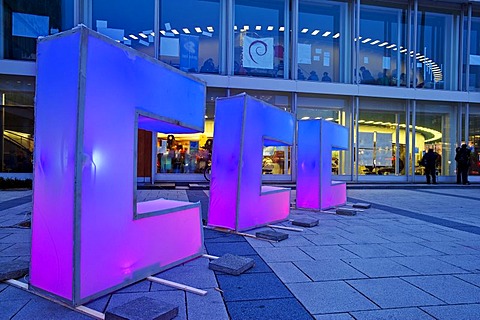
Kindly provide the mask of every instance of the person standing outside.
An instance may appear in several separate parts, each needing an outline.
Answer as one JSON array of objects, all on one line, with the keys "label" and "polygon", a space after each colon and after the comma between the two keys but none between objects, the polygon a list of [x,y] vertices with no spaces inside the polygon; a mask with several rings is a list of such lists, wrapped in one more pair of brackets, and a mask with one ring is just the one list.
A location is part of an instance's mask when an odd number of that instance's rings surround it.
[{"label": "person standing outside", "polygon": [[439,155],[435,152],[434,152],[433,148],[429,148],[427,153],[425,153],[421,161],[421,163],[425,168],[425,172],[427,183],[427,184],[434,183],[432,184],[437,184],[436,177],[436,164],[438,156]]},{"label": "person standing outside", "polygon": [[[457,169],[460,174],[461,182],[464,186],[465,185],[469,184],[468,179],[468,172],[470,164],[470,159],[471,153],[470,149],[468,149],[466,144],[462,144],[460,148],[456,153],[455,159],[457,163]],[[457,177],[457,183],[459,183],[460,182]],[[458,178],[458,174],[457,172],[457,176]]]}]

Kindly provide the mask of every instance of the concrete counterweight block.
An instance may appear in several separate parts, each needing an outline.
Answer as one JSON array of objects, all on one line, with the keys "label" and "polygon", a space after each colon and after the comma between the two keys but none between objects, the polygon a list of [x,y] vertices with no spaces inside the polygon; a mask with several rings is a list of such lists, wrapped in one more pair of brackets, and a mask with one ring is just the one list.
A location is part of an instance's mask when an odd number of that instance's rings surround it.
[{"label": "concrete counterweight block", "polygon": [[352,205],[353,208],[366,209],[367,209],[371,208],[371,204],[367,203],[356,203]]},{"label": "concrete counterweight block", "polygon": [[178,314],[179,307],[164,302],[145,297],[141,297],[114,308],[106,312],[105,316],[105,320],[169,320],[175,318]]},{"label": "concrete counterweight block", "polygon": [[357,211],[353,209],[345,208],[337,208],[336,210],[336,214],[339,215],[352,216],[356,215]]},{"label": "concrete counterweight block", "polygon": [[284,240],[288,238],[288,234],[275,231],[268,230],[266,231],[256,232],[256,237],[259,238],[276,241],[280,241]]},{"label": "concrete counterweight block", "polygon": [[16,261],[11,261],[3,263],[0,263],[0,281],[2,281],[12,279],[17,279],[22,277],[29,273],[29,263],[28,261],[20,260],[14,260]]},{"label": "concrete counterweight block", "polygon": [[311,227],[317,226],[319,224],[319,220],[317,219],[305,217],[306,218],[300,218],[292,220],[292,225],[310,228]]},{"label": "concrete counterweight block", "polygon": [[234,255],[230,254],[226,254],[221,257],[217,259],[213,260],[209,263],[209,269],[222,272],[233,275],[239,275],[249,269],[253,267],[255,263],[253,259]]}]

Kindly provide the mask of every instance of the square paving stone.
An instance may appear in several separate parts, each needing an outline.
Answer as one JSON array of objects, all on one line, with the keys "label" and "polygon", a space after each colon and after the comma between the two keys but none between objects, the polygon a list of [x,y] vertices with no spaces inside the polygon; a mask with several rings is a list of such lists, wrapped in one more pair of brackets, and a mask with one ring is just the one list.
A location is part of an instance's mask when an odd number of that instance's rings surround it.
[{"label": "square paving stone", "polygon": [[187,292],[186,296],[187,298],[187,304],[188,320],[201,320],[210,319],[214,320],[219,319],[229,319],[227,312],[221,293],[213,289],[208,289],[208,294],[204,296],[199,295]]},{"label": "square paving stone", "polygon": [[217,277],[220,289],[223,290],[223,293],[225,301],[240,301],[261,299],[290,298],[292,295],[281,281],[272,273],[253,273],[251,274],[243,274],[239,276],[219,275]]},{"label": "square paving stone", "polygon": [[451,319],[460,320],[478,320],[480,313],[480,304],[470,304],[466,305],[459,305],[437,306],[423,307],[421,308],[439,320],[453,320]]},{"label": "square paving stone", "polygon": [[445,274],[460,273],[467,273],[467,271],[457,267],[433,257],[393,257],[392,260],[409,268],[423,275]]},{"label": "square paving stone", "polygon": [[341,260],[339,259],[325,259],[321,261],[301,261],[295,262],[295,265],[309,277],[314,281],[340,280],[349,279],[358,279],[367,278],[366,275],[353,268]]},{"label": "square paving stone", "polygon": [[399,309],[376,310],[372,311],[360,311],[352,313],[356,320],[369,320],[373,319],[378,320],[404,320],[408,319],[423,320],[433,320],[433,318],[422,310],[418,308],[403,308]]},{"label": "square paving stone", "polygon": [[326,233],[322,234],[321,233],[317,235],[305,235],[304,237],[308,240],[319,246],[329,245],[350,244],[355,243],[343,237],[339,234]]},{"label": "square paving stone", "polygon": [[454,244],[453,240],[449,242],[425,242],[421,244],[423,245],[433,249],[441,252],[445,254],[459,255],[464,254],[472,255],[476,255],[480,254],[480,251],[455,243]]},{"label": "square paving stone", "polygon": [[449,304],[474,303],[480,303],[480,288],[450,275],[438,275],[434,276],[425,276],[402,278],[406,281],[420,288],[441,300],[446,302]]},{"label": "square paving stone", "polygon": [[382,244],[382,246],[400,253],[405,256],[430,256],[428,255],[435,256],[444,255],[444,253],[438,251],[417,243],[385,243],[387,244]]},{"label": "square paving stone", "polygon": [[[35,296],[15,315],[14,319],[51,319],[74,320],[88,320],[92,318],[85,315],[45,299]],[[34,295],[30,294],[32,296]]]},{"label": "square paving stone", "polygon": [[288,234],[280,232],[269,230],[264,231],[256,232],[255,236],[258,238],[271,240],[276,241],[280,241],[288,239]]},{"label": "square paving stone", "polygon": [[281,299],[247,301],[237,301],[228,303],[228,308],[231,319],[287,319],[304,320],[311,319],[311,317],[299,302],[293,298],[283,298]]},{"label": "square paving stone", "polygon": [[29,273],[29,262],[24,260],[17,260],[19,259],[7,262],[1,262],[0,265],[0,281],[2,281],[12,279],[17,279],[22,277]]},{"label": "square paving stone", "polygon": [[244,272],[247,273],[270,273],[273,271],[259,255],[247,255],[249,256],[244,256],[242,257],[253,259],[255,264],[254,263],[254,267],[251,268]]},{"label": "square paving stone", "polygon": [[141,297],[111,309],[105,313],[105,320],[170,320],[178,315],[178,307],[164,302],[145,297]]},{"label": "square paving stone", "polygon": [[387,257],[403,256],[399,253],[384,247],[379,244],[355,244],[353,245],[340,245],[344,248],[363,258]]},{"label": "square paving stone", "polygon": [[[187,264],[176,267],[154,275],[156,277],[198,288],[204,289],[205,288],[211,288],[216,287],[216,281],[214,272],[206,267],[202,265],[191,265]],[[171,290],[178,290],[171,287],[156,283],[152,283],[150,291]]]},{"label": "square paving stone", "polygon": [[338,245],[329,245],[327,246],[323,246],[307,247],[301,248],[305,253],[317,260],[337,258],[337,259],[348,258],[357,258],[359,256],[345,249]]},{"label": "square paving stone", "polygon": [[316,245],[312,242],[308,240],[302,235],[291,235],[287,241],[274,242],[271,244],[275,247],[299,247],[314,246]]},{"label": "square paving stone", "polygon": [[465,274],[455,275],[455,277],[456,277],[474,285],[475,285],[478,287],[480,287],[480,274],[476,273],[477,274]]},{"label": "square paving stone", "polygon": [[317,320],[354,320],[354,318],[350,315],[347,313],[336,313],[334,314],[330,314],[316,315],[313,317]]},{"label": "square paving stone", "polygon": [[[283,247],[279,248],[255,248],[258,253],[267,263],[272,262],[284,262],[306,260],[314,260],[310,256],[298,248],[294,247]],[[309,248],[314,248],[313,246]]]},{"label": "square paving stone", "polygon": [[433,305],[444,304],[444,302],[417,288],[407,282],[397,278],[384,278],[382,279],[354,280],[349,280],[347,282],[382,308],[416,307],[417,306]]},{"label": "square paving stone", "polygon": [[213,242],[205,243],[205,245],[208,253],[212,255],[221,256],[226,254],[239,255],[249,255],[256,254],[255,250],[252,247],[246,240],[242,242],[232,242],[227,244],[219,242],[211,243]]},{"label": "square paving stone", "polygon": [[386,277],[399,276],[418,275],[420,274],[406,267],[395,262],[389,258],[370,258],[368,259],[344,259],[345,262],[356,269],[365,274],[369,277]]},{"label": "square paving stone", "polygon": [[298,218],[294,219],[291,221],[292,225],[297,226],[299,226],[309,228],[316,226],[319,224],[319,220],[317,219],[305,217],[306,218]]},{"label": "square paving stone", "polygon": [[249,269],[253,267],[255,263],[253,259],[229,254],[226,254],[219,258],[211,260],[209,264],[209,269],[233,275],[239,275]]},{"label": "square paving stone", "polygon": [[290,262],[282,262],[280,263],[270,263],[269,265],[273,270],[276,275],[280,278],[283,283],[307,282],[312,280],[306,276],[294,263]]},{"label": "square paving stone", "polygon": [[9,319],[13,318],[14,315],[18,313],[18,311],[22,309],[30,300],[31,299],[15,300],[3,300],[1,294],[0,297],[0,319]]},{"label": "square paving stone", "polygon": [[331,281],[327,282],[293,283],[287,285],[295,296],[307,309],[312,314],[346,312],[364,310],[377,309],[378,307],[349,285],[342,281]]}]

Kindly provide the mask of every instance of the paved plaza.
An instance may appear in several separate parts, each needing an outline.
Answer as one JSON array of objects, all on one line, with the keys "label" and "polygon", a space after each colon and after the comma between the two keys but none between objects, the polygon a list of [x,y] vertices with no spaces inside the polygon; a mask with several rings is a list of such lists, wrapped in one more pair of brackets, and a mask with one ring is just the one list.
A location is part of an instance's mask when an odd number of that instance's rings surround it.
[{"label": "paved plaza", "polygon": [[[289,239],[275,243],[205,229],[205,247],[209,254],[218,256],[228,253],[254,258],[256,266],[240,276],[233,276],[209,270],[207,258],[200,258],[156,275],[163,278],[209,291],[205,297],[191,294],[145,280],[98,299],[85,305],[102,313],[141,296],[145,296],[179,306],[179,314],[176,319],[277,319],[480,319],[480,186],[441,185],[426,187],[410,185],[400,186],[378,185],[370,188],[354,186],[348,189],[348,202],[371,202],[372,207],[353,216],[347,216],[292,209],[291,218],[310,216],[320,219],[319,225],[301,232],[287,231]],[[0,265],[8,260],[29,260],[31,229],[18,224],[30,219],[32,207],[31,191],[1,191],[0,196]],[[0,282],[0,319],[90,319],[89,317],[33,294]],[[204,214],[208,207],[208,190],[141,190],[138,197],[140,201],[162,198],[190,201],[201,201]],[[28,275],[19,280],[28,282]],[[261,229],[248,231],[253,234]],[[292,190],[292,201],[296,196]]]}]

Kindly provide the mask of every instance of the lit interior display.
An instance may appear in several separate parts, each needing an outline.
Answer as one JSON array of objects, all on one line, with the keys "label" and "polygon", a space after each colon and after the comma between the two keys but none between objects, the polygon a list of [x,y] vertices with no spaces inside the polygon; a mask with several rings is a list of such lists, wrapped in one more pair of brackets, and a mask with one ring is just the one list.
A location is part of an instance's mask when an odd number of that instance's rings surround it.
[{"label": "lit interior display", "polygon": [[292,114],[244,94],[231,97],[217,99],[216,106],[211,180],[210,191],[210,201],[208,221],[210,226],[222,227],[234,230],[245,230],[288,218],[290,203],[290,189],[261,186],[263,146],[293,145],[294,119]]},{"label": "lit interior display", "polygon": [[36,101],[32,247],[30,277],[30,288],[49,293],[73,305],[81,304],[170,267],[199,256],[203,253],[203,237],[200,204],[166,200],[162,199],[136,204],[136,138],[138,128],[162,132],[187,133],[203,131],[205,107],[205,87],[203,83],[155,60],[83,27],[78,27],[70,31],[40,40],[38,44]]},{"label": "lit interior display", "polygon": [[298,123],[298,151],[297,155],[298,159],[297,178],[297,208],[317,209],[322,210],[345,204],[346,202],[346,184],[339,182],[332,182],[332,150],[346,150],[348,147],[348,128],[329,121],[323,120],[300,120]]}]

